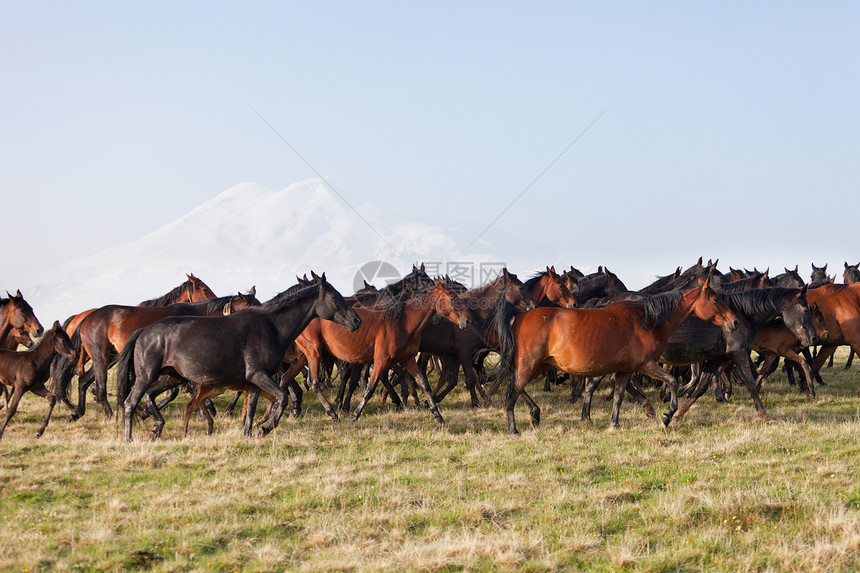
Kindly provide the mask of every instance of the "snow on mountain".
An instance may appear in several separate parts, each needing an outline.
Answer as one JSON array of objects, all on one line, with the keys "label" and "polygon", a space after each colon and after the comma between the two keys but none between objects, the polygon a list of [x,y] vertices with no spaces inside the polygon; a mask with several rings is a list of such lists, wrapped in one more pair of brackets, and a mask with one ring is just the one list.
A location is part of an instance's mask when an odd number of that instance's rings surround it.
[{"label": "snow on mountain", "polygon": [[[308,179],[276,192],[255,183],[242,183],[228,189],[174,221],[133,242],[72,261],[49,271],[16,279],[12,284],[21,289],[44,325],[91,307],[114,303],[132,304],[161,295],[185,280],[185,273],[195,273],[220,296],[257,286],[258,298],[265,300],[295,283],[295,275],[326,272],[327,277],[342,293],[351,294],[356,273],[366,261],[384,260],[406,273],[416,261],[447,261],[464,259],[449,231],[426,223],[401,221],[389,225],[365,214],[377,212],[371,204],[357,208],[368,219],[370,226],[339,200],[322,179]],[[499,261],[499,257],[489,254],[468,257],[469,261]]]}]

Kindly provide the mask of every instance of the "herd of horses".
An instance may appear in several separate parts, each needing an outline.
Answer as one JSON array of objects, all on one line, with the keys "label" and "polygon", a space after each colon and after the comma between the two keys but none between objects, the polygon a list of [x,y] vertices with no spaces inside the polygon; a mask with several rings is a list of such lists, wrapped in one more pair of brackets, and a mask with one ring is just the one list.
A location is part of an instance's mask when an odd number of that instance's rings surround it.
[{"label": "herd of horses", "polygon": [[[350,409],[352,393],[362,384],[361,401],[351,415],[357,421],[380,383],[396,408],[404,408],[411,397],[444,424],[438,405],[463,377],[472,406],[486,406],[502,387],[509,433],[517,433],[514,411],[520,396],[528,405],[532,426],[540,422],[540,407],[525,390],[528,383],[544,375],[544,389],[567,383],[571,402],[582,399],[582,420],[589,420],[594,391],[607,376],[612,380],[610,429],[618,427],[620,410],[625,395],[664,427],[677,422],[713,383],[718,400],[730,395],[734,380],[745,386],[760,417],[769,418],[759,391],[782,357],[799,371],[798,387],[808,397],[814,396],[821,369],[839,345],[860,349],[860,270],[846,261],[842,285],[826,275],[826,267],[814,267],[808,285],[794,268],[771,278],[769,271],[717,270],[717,262],[695,264],[662,277],[643,289],[631,292],[615,274],[602,267],[588,276],[573,268],[559,273],[552,266],[523,282],[505,268],[493,281],[471,290],[447,277],[430,278],[422,264],[398,281],[379,289],[369,286],[345,298],[323,276],[299,277],[297,284],[262,304],[251,291],[221,298],[193,274],[166,295],[132,306],[110,305],[81,312],[45,330],[20,292],[0,299],[0,378],[5,399],[0,439],[26,391],[46,398],[49,407],[36,436],[43,435],[58,400],[71,410],[70,422],[85,415],[88,388],[109,419],[115,415],[108,396],[108,370],[116,366],[116,409],[125,440],[131,441],[134,418],[153,417],[152,439],[160,437],[165,421],[160,410],[184,388],[191,396],[185,408],[183,436],[196,410],[207,420],[209,434],[214,428],[212,397],[231,389],[243,397],[243,434],[252,435],[259,396],[269,401],[267,411],[258,423],[264,435],[275,428],[289,403],[295,416],[301,416],[303,392],[299,374],[333,420]],[[668,409],[658,419],[644,389],[645,380],[658,384]],[[333,405],[322,389],[340,379]],[[434,390],[426,374],[433,366],[440,380]],[[77,404],[71,400],[72,381],[77,376]]]}]

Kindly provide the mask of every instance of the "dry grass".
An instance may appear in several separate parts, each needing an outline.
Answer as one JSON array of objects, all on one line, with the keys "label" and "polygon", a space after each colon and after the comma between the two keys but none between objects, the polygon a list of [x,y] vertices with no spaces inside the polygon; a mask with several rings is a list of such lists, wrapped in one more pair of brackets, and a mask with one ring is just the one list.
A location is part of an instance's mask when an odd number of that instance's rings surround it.
[{"label": "dry grass", "polygon": [[718,404],[706,394],[674,432],[662,432],[637,409],[624,406],[621,432],[607,432],[609,403],[595,399],[592,427],[579,424],[579,408],[568,405],[562,388],[546,394],[533,382],[532,393],[544,410],[540,429],[528,429],[524,409],[518,410],[522,436],[507,436],[501,408],[473,411],[463,393],[454,393],[440,405],[448,423],[439,429],[425,410],[393,411],[375,401],[360,422],[331,424],[311,395],[305,419],[286,418],[268,438],[242,439],[237,420],[218,418],[215,436],[205,436],[205,424],[195,419],[189,439],[179,439],[182,403],[169,406],[164,438],[156,443],[145,441],[146,429],[137,424],[135,444],[120,443],[115,426],[93,409],[77,424],[64,421],[62,408],[42,439],[32,437],[45,410],[41,399],[27,397],[0,446],[0,571],[378,571],[523,570],[748,571],[856,571],[860,557],[860,445],[860,398],[855,371],[844,373],[837,368],[824,372],[830,383],[809,403],[777,377],[766,388],[763,399],[777,422],[759,423],[744,389],[737,389],[732,404]]}]

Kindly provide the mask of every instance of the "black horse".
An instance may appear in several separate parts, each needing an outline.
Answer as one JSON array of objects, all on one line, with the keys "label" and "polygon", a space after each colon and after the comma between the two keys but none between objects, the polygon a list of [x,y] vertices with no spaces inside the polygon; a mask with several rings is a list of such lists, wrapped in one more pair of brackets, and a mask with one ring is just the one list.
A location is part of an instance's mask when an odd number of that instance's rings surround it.
[{"label": "black horse", "polygon": [[[689,319],[671,335],[660,361],[674,365],[682,365],[704,362],[705,374],[714,375],[729,362],[736,368],[749,392],[759,415],[766,419],[767,415],[761,400],[750,365],[750,346],[760,328],[779,317],[804,345],[817,344],[818,339],[806,299],[806,287],[799,289],[773,288],[757,289],[720,295],[746,326],[729,333],[707,322],[696,319]],[[692,391],[687,400],[679,406],[675,419],[680,420],[693,403],[708,389],[710,376],[699,373],[699,377],[694,377],[687,387]]]},{"label": "black horse", "polygon": [[[187,380],[203,386],[220,386],[238,383],[247,383],[276,397],[273,412],[262,431],[265,435],[277,426],[286,404],[286,394],[273,379],[281,364],[286,350],[315,317],[333,320],[353,331],[361,324],[360,318],[338,291],[327,282],[324,273],[320,278],[315,275],[313,284],[291,293],[283,292],[261,306],[225,316],[209,317],[169,317],[137,331],[127,343],[118,360],[117,394],[124,420],[125,440],[131,442],[133,413],[141,399],[145,397],[159,429],[164,423],[151,397],[156,386],[168,388]],[[245,435],[250,436],[257,393],[252,391],[244,426]],[[173,374],[171,378],[158,380],[162,373]]]}]

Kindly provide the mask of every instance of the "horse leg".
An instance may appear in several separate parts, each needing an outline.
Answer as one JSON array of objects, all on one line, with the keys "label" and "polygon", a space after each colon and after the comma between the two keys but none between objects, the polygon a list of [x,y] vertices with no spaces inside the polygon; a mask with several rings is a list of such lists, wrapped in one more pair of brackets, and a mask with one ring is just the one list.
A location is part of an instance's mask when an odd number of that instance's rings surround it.
[{"label": "horse leg", "polygon": [[850,369],[855,355],[855,351],[854,351],[853,347],[849,350],[849,355],[845,365],[843,369],[846,370]]},{"label": "horse leg", "polygon": [[637,373],[631,373],[627,383],[626,390],[632,400],[643,407],[648,418],[656,419],[656,415],[655,410],[645,394],[641,384],[641,376]]},{"label": "horse leg", "polygon": [[668,384],[670,392],[670,397],[668,411],[660,417],[660,422],[665,429],[669,425],[675,412],[678,410],[678,383],[676,378],[666,371],[661,368],[657,363],[652,360],[643,365],[638,371],[643,374],[661,382]]},{"label": "horse leg", "polygon": [[113,418],[113,413],[107,398],[107,379],[108,357],[102,353],[94,353],[91,357],[93,365],[92,370],[95,376],[95,388],[96,400],[103,408],[106,418],[110,420]]},{"label": "horse leg", "polygon": [[74,421],[81,418],[85,414],[86,408],[86,394],[88,389],[94,381],[94,373],[92,365],[89,370],[79,375],[78,380],[78,403],[75,409],[75,411],[70,418],[70,421]]},{"label": "horse leg", "polygon": [[711,380],[716,376],[712,373],[701,372],[698,376],[696,386],[692,390],[683,403],[681,403],[675,415],[675,421],[676,425],[680,423],[682,419],[691,406],[705,393],[710,385]]},{"label": "horse leg", "polygon": [[[256,400],[261,390],[270,394],[274,397],[275,402],[270,420],[260,429],[265,436],[277,426],[285,408],[286,402],[286,393],[264,372],[259,370],[254,372],[249,380],[259,391],[254,392],[254,406],[256,406]],[[336,415],[319,389],[313,383],[312,387],[320,398],[326,411],[336,419]],[[246,421],[246,428],[250,435],[251,420],[250,415]]]},{"label": "horse leg", "polygon": [[3,434],[8,423],[17,410],[21,398],[26,390],[23,384],[19,384],[15,383],[11,397],[7,403],[6,408],[5,417],[0,428],[0,439],[2,439]]},{"label": "horse leg", "polygon": [[777,368],[780,356],[776,354],[768,354],[765,358],[763,363],[759,368],[759,373],[756,379],[756,387],[760,390],[765,379],[771,375]]},{"label": "horse leg", "polygon": [[[402,389],[404,396],[403,400],[401,400],[400,396],[394,388],[395,384],[390,383],[390,371],[388,370],[382,374],[380,380],[388,396],[390,396],[392,402],[396,410],[401,411],[405,409],[405,402],[409,394],[405,379],[403,379]],[[383,395],[383,403],[385,398]]]},{"label": "horse leg", "polygon": [[406,371],[419,385],[425,393],[429,406],[429,408],[437,423],[444,424],[444,419],[440,413],[434,398],[428,381],[418,367],[414,357],[411,357],[401,364]]},{"label": "horse leg", "polygon": [[470,348],[459,351],[459,365],[454,361],[454,375],[452,383],[448,385],[452,389],[456,386],[458,369],[462,366],[465,384],[470,393],[471,403],[471,407],[475,408],[480,407],[483,402],[487,399],[487,393],[478,379],[477,373],[474,368],[472,361],[473,350]]},{"label": "horse leg", "polygon": [[387,360],[374,361],[372,376],[371,374],[367,387],[364,392],[360,403],[352,415],[353,421],[357,421],[370,398],[371,398],[381,377],[388,368],[388,364]]},{"label": "horse leg", "polygon": [[38,438],[42,436],[49,422],[54,407],[57,401],[56,396],[52,393],[42,384],[35,388],[31,388],[30,391],[39,396],[45,398],[48,402],[48,410],[40,428],[36,433],[36,437]]},{"label": "horse leg", "polygon": [[817,382],[821,385],[825,385],[819,374],[821,368],[826,360],[835,352],[838,347],[836,346],[822,346],[813,359],[810,354],[808,348],[803,348],[802,353],[806,359],[811,365],[811,371]]},{"label": "horse leg", "polygon": [[603,376],[586,378],[582,395],[583,403],[581,417],[581,421],[591,423],[590,412],[594,392],[603,378]]},{"label": "horse leg", "polygon": [[150,439],[153,441],[160,438],[165,424],[165,420],[155,402],[153,393],[149,392],[144,394],[143,399],[153,418],[155,424],[150,433]]},{"label": "horse leg", "polygon": [[[325,413],[329,415],[335,421],[339,419],[337,414],[330,404],[320,388],[317,378],[312,374],[308,377],[310,388],[317,397],[324,409]],[[278,399],[276,395],[276,403]]]},{"label": "horse leg", "polygon": [[232,417],[234,409],[240,397],[242,396],[243,392],[240,391],[235,393],[235,394],[229,403],[225,411],[225,416]]},{"label": "horse leg", "polygon": [[293,404],[293,411],[292,413],[295,418],[301,418],[303,414],[302,407],[303,395],[303,391],[298,383],[294,379],[290,379],[286,383],[290,398]]},{"label": "horse leg", "polygon": [[620,428],[619,418],[620,414],[620,408],[622,404],[625,391],[630,379],[630,373],[613,373],[613,401],[610,420],[610,430],[615,430]]},{"label": "horse leg", "polygon": [[260,394],[260,389],[254,385],[250,385],[246,393],[243,408],[243,435],[246,437],[251,437],[253,426],[253,419],[255,414],[257,402]]},{"label": "horse leg", "polygon": [[803,372],[804,376],[804,382],[799,389],[802,393],[803,391],[808,398],[814,398],[815,396],[814,380],[808,363],[803,356],[796,353],[790,348],[783,353],[783,357],[787,360],[790,360],[798,364]]},{"label": "horse leg", "polygon": [[570,381],[570,396],[568,402],[574,405],[578,399],[583,395],[583,391],[585,387],[586,379],[581,377],[573,376],[571,374]]},{"label": "horse leg", "polygon": [[520,393],[520,395],[529,407],[530,421],[531,426],[535,428],[539,426],[541,417],[541,412],[539,407],[524,388]]},{"label": "horse leg", "polygon": [[745,351],[733,351],[728,354],[737,370],[753,401],[758,415],[761,419],[767,421],[770,419],[760,397],[751,368],[749,354]]}]

